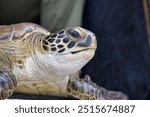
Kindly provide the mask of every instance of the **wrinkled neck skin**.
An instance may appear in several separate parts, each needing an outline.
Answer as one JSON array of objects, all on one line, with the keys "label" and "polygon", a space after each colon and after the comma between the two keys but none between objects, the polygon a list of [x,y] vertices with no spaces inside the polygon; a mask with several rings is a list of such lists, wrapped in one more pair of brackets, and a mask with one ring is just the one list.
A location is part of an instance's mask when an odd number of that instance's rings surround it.
[{"label": "wrinkled neck skin", "polygon": [[47,54],[49,53],[45,54],[42,54],[37,52],[36,54],[32,55],[33,65],[34,63],[33,67],[33,71],[35,71],[37,75],[38,73],[40,77],[38,78],[44,77],[41,79],[49,80],[53,82],[62,82],[60,81],[65,80],[64,78],[69,75],[75,73],[81,69],[88,61],[84,59],[80,59],[76,61],[72,62],[73,61],[66,61],[65,58],[66,58],[70,55],[63,55]]},{"label": "wrinkled neck skin", "polygon": [[34,74],[40,74],[36,77],[39,79],[40,77],[41,81],[43,78],[43,80],[52,82],[55,85],[59,87],[59,95],[64,96],[67,94],[66,91],[69,79],[70,79],[69,75],[74,73],[80,70],[82,66],[84,66],[86,64],[85,60],[81,60],[79,59],[78,61],[74,62],[73,63],[68,61],[67,64],[64,64],[64,60],[62,59],[66,56],[61,56],[61,55],[56,57],[56,55],[46,54],[33,58],[35,59],[32,60],[35,60],[35,65],[36,63],[37,68],[35,67],[33,68],[36,73]]},{"label": "wrinkled neck skin", "polygon": [[[28,62],[28,59],[31,61],[32,67],[32,72],[37,72],[35,73],[44,78],[41,79],[50,80],[53,82],[57,82],[59,78],[62,78],[63,81],[64,77],[65,77],[78,71],[88,62],[90,62],[84,56],[85,52],[84,51],[80,54],[76,54],[72,55],[71,53],[64,54],[52,53],[48,51],[44,51],[43,47],[43,43],[45,39],[45,37],[41,38],[35,39],[35,41],[30,42],[30,47],[32,47],[34,48],[30,49],[31,55],[27,60]],[[41,73],[41,74],[38,73],[42,72]],[[29,61],[28,63],[30,63]],[[34,47],[33,46],[34,44]]]},{"label": "wrinkled neck skin", "polygon": [[[22,68],[21,70],[19,66],[14,65],[13,73],[17,76],[18,85],[23,84],[26,82],[30,82],[32,81],[34,83],[50,82],[59,87],[60,91],[62,95],[65,94],[67,83],[68,85],[69,75],[78,71],[90,60],[83,59],[80,59],[75,55],[72,56],[68,54],[69,55],[54,54],[47,52],[44,51],[42,47],[42,43],[45,38],[44,35],[42,38],[41,35],[37,36],[36,34],[36,38],[32,39],[32,40],[28,38],[25,45],[26,48],[24,50],[24,48],[19,50],[19,53],[23,52],[23,53],[28,55],[23,55],[25,56],[24,58],[26,59],[21,58],[22,56],[18,56],[19,59],[23,59],[24,63]],[[73,63],[73,61],[69,60],[70,58],[73,59],[77,58],[76,59]],[[22,51],[26,50],[26,53],[25,53]],[[17,52],[15,56],[19,55]],[[85,54],[81,54],[82,57]],[[23,45],[21,41],[20,43],[22,45]]]}]

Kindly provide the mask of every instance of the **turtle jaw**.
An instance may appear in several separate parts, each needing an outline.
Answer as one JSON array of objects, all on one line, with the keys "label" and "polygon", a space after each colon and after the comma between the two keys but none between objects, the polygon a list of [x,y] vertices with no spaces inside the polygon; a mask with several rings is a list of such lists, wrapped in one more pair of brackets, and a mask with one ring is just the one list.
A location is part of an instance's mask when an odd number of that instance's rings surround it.
[{"label": "turtle jaw", "polygon": [[89,60],[90,60],[94,57],[95,53],[95,49],[89,49],[85,51],[84,54],[84,59]]},{"label": "turtle jaw", "polygon": [[85,39],[78,42],[77,41],[77,46],[72,50],[71,54],[78,54],[76,53],[81,54],[82,54],[85,59],[90,60],[92,59],[94,55],[97,48],[97,42],[96,38],[94,34],[90,32],[90,33],[87,34]]},{"label": "turtle jaw", "polygon": [[83,55],[83,59],[84,57],[87,61],[88,60],[92,59],[95,54],[95,52],[96,48],[86,48],[88,49],[84,49],[76,51],[71,52],[71,54],[78,54],[76,53],[81,54]]}]

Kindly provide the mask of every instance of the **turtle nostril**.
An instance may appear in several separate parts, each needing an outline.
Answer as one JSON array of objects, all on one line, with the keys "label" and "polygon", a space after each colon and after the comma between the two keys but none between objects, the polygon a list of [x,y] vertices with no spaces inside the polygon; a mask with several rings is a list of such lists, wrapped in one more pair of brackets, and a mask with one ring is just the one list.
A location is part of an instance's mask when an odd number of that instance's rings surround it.
[{"label": "turtle nostril", "polygon": [[95,37],[95,34],[92,34],[93,37]]}]

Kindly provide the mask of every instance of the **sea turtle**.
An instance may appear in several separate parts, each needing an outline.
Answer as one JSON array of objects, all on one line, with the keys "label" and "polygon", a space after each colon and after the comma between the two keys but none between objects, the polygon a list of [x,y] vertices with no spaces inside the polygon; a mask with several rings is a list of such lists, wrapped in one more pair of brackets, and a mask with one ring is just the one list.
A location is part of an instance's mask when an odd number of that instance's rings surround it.
[{"label": "sea turtle", "polygon": [[12,95],[14,91],[16,92],[28,94],[46,95],[57,96],[71,96],[80,99],[126,99],[126,97],[123,93],[109,91],[103,88],[99,87],[94,83],[90,80],[89,76],[85,76],[85,78],[73,77],[70,75],[80,70],[94,55],[96,48],[97,44],[95,35],[91,32],[87,30],[80,27],[76,27],[63,29],[57,32],[51,33],[42,27],[36,24],[30,23],[21,23],[17,24],[0,26],[0,99],[4,99]]}]

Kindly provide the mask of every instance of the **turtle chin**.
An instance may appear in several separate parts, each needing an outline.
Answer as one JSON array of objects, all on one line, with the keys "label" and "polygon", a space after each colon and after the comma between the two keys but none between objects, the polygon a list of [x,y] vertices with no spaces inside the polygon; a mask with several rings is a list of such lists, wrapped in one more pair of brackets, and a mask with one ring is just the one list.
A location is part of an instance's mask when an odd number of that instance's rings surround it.
[{"label": "turtle chin", "polygon": [[79,51],[74,53],[70,53],[63,55],[58,59],[56,59],[60,61],[58,62],[62,64],[58,64],[60,70],[61,67],[61,71],[60,71],[56,73],[61,73],[63,70],[63,73],[68,74],[68,75],[74,73],[78,71],[88,63],[93,57],[95,53],[95,49],[86,49],[88,50]]},{"label": "turtle chin", "polygon": [[85,50],[84,54],[83,55],[84,59],[89,60],[90,60],[94,57],[95,53],[95,50],[93,49],[88,49],[90,50]]},{"label": "turtle chin", "polygon": [[62,63],[66,64],[70,63],[68,64],[72,63],[76,63],[79,62],[78,64],[82,64],[80,63],[82,60],[84,64],[85,63],[86,63],[92,59],[95,54],[95,48],[87,48],[85,49],[80,50],[76,51],[73,51],[66,54],[63,54],[62,57],[63,58]]}]

